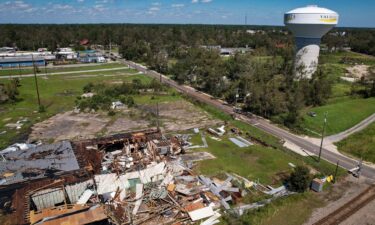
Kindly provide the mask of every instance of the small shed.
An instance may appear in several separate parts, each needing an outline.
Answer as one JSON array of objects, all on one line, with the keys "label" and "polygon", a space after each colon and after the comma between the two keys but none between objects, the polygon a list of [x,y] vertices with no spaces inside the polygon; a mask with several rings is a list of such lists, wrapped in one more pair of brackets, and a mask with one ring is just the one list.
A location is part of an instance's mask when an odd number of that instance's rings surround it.
[{"label": "small shed", "polygon": [[317,192],[321,192],[323,190],[323,186],[324,182],[320,179],[319,178],[315,178],[315,180],[314,178],[311,184],[311,189]]}]

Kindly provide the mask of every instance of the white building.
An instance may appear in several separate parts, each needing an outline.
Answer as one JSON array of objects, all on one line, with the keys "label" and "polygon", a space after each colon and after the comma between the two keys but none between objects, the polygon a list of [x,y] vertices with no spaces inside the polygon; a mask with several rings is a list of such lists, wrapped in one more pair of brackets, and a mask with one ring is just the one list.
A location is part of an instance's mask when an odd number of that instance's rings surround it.
[{"label": "white building", "polygon": [[69,59],[67,60],[77,59],[78,57],[76,52],[71,49],[73,48],[58,48],[56,53],[55,51],[55,54],[57,59]]}]

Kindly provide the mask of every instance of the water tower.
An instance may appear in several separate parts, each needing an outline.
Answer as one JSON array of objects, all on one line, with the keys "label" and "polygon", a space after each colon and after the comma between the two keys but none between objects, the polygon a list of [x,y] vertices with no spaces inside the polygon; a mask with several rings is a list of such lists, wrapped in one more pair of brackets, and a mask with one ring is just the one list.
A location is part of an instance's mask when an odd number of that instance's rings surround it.
[{"label": "water tower", "polygon": [[295,37],[296,45],[296,51],[295,68],[297,72],[297,77],[299,78],[303,77],[310,78],[317,68],[320,48],[321,37],[333,28],[338,22],[339,15],[333,11],[325,8],[321,8],[315,5],[311,5],[309,6],[295,9],[285,13],[284,18],[284,24],[291,30]]}]

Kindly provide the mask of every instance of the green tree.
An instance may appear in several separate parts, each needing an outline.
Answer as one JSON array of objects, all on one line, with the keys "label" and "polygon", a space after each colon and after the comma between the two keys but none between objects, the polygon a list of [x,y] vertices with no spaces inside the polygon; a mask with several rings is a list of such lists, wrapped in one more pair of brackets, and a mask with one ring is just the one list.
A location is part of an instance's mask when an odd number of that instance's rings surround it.
[{"label": "green tree", "polygon": [[312,178],[310,174],[309,169],[305,166],[297,166],[291,174],[288,180],[289,188],[291,191],[302,192],[306,191],[309,188]]},{"label": "green tree", "polygon": [[16,101],[19,94],[18,88],[19,84],[19,83],[18,79],[11,79],[11,81],[5,85],[5,93],[8,97],[9,100]]}]

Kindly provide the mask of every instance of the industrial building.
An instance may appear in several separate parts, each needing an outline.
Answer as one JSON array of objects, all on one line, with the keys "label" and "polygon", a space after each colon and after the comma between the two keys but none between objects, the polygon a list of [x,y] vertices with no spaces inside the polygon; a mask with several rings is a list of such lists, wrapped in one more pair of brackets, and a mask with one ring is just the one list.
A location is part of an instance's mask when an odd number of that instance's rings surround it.
[{"label": "industrial building", "polygon": [[103,55],[99,53],[94,50],[85,50],[87,51],[79,52],[78,54],[78,58],[80,62],[85,63],[105,63],[107,61],[103,56]]},{"label": "industrial building", "polygon": [[38,57],[25,56],[23,57],[0,57],[0,69],[3,68],[7,68],[26,67],[32,67],[33,65],[40,66],[45,66],[46,64],[46,60],[42,57],[36,56]]},{"label": "industrial building", "polygon": [[295,9],[285,13],[284,20],[285,25],[291,30],[295,37],[296,43],[296,51],[295,70],[298,78],[311,78],[313,73],[315,72],[317,68],[320,49],[321,37],[333,28],[338,23],[339,15],[334,11],[314,5]]},{"label": "industrial building", "polygon": [[253,49],[247,46],[246,47],[238,48],[223,48],[222,46],[218,45],[211,45],[205,46],[207,45],[203,45],[200,47],[209,50],[217,50],[221,56],[229,56],[234,55],[237,53],[242,53],[242,54],[253,51]]}]

